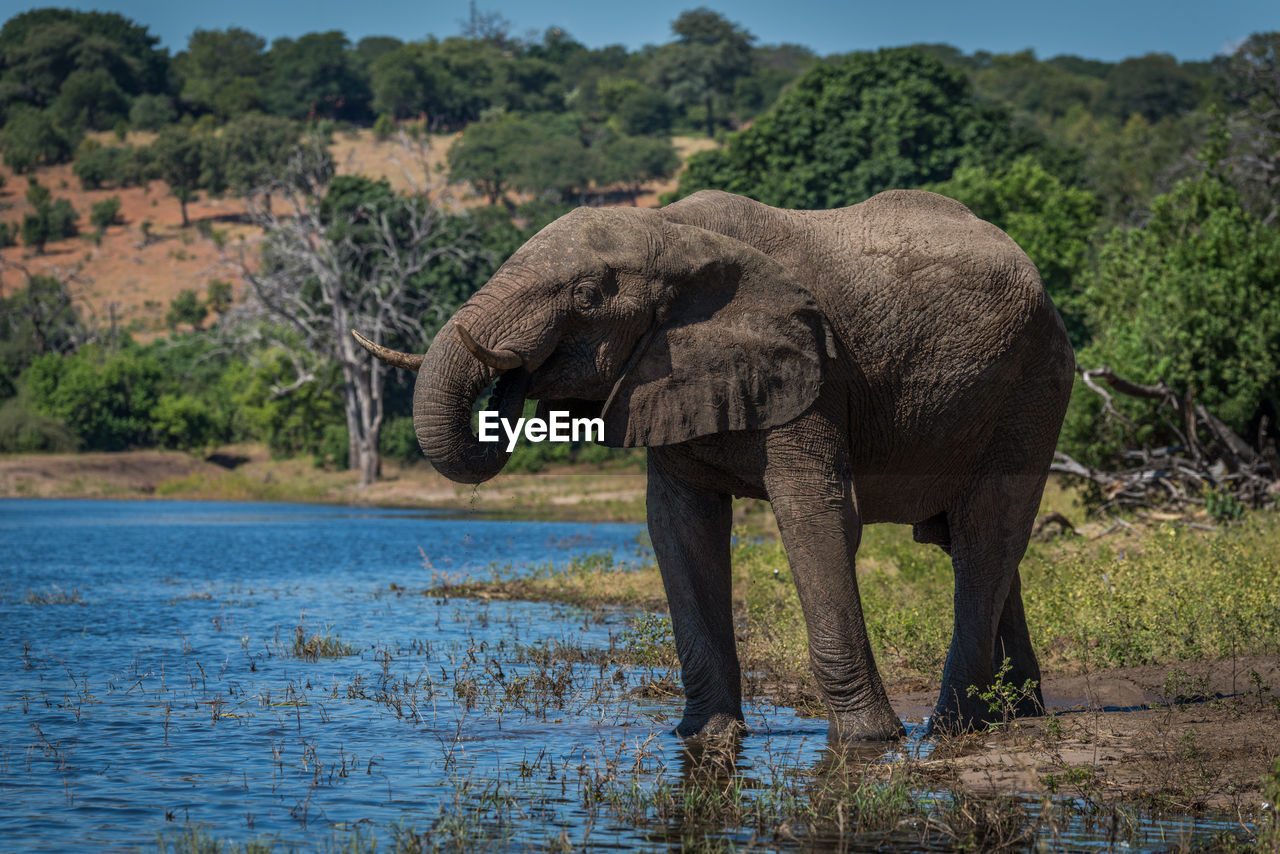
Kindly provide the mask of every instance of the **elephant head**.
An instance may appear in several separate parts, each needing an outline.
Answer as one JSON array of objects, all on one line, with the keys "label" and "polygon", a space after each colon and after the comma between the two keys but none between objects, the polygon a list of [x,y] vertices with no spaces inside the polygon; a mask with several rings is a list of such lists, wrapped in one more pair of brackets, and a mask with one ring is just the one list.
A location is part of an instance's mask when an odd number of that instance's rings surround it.
[{"label": "elephant head", "polygon": [[527,396],[578,415],[597,414],[605,418],[605,443],[616,446],[666,445],[725,430],[760,429],[787,422],[802,413],[819,393],[826,357],[833,349],[829,327],[810,293],[777,261],[743,242],[703,228],[671,222],[658,210],[578,208],[547,226],[510,257],[438,333],[424,358],[365,345],[377,357],[405,368],[420,367],[414,398],[415,430],[424,453],[436,469],[457,482],[480,483],[497,474],[509,458],[504,443],[480,443],[471,427],[472,406],[484,389],[498,379],[490,405],[507,418],[517,417]]}]

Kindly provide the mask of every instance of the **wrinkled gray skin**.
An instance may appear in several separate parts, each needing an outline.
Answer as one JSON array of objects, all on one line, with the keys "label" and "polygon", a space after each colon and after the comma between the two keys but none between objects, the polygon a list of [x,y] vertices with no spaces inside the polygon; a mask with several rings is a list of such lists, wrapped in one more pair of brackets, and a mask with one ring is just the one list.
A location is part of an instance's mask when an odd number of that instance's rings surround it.
[{"label": "wrinkled gray skin", "polygon": [[[413,404],[418,440],[433,466],[455,480],[476,484],[495,475],[506,462],[504,444],[479,443],[469,426],[473,401],[501,373],[495,406],[513,416],[528,396],[579,415],[604,414],[608,444],[649,447],[648,524],[669,601],[687,700],[679,735],[706,735],[736,730],[743,719],[730,597],[730,505],[733,495],[768,499],[775,512],[806,619],[812,670],[827,702],[833,739],[896,739],[904,730],[889,703],[869,647],[854,568],[862,527],[876,522],[912,523],[916,540],[945,548],[955,564],[954,629],[932,727],[950,731],[977,726],[990,712],[967,688],[988,686],[1002,658],[1012,659],[1011,683],[1040,678],[1021,603],[1018,564],[1026,548],[1072,383],[1074,360],[1063,325],[1029,259],[1005,234],[946,197],[919,191],[889,191],[853,207],[828,211],[782,211],[730,194],[705,190],[660,210],[579,208],[549,225],[512,256],[440,332],[422,363]],[[1018,712],[1036,713],[1039,691]]]}]

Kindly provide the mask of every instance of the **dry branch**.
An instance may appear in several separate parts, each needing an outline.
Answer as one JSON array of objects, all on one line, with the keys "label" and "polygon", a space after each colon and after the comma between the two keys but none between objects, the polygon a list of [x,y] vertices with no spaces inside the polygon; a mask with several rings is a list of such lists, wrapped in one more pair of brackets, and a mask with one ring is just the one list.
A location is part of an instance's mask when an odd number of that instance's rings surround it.
[{"label": "dry branch", "polygon": [[1180,442],[1168,447],[1145,447],[1125,452],[1121,457],[1134,465],[1118,471],[1106,471],[1083,464],[1062,452],[1056,452],[1051,471],[1086,479],[1097,485],[1104,499],[1103,509],[1131,509],[1167,507],[1184,512],[1205,504],[1205,492],[1228,496],[1246,507],[1257,508],[1275,503],[1280,495],[1280,481],[1273,457],[1264,450],[1265,426],[1260,431],[1256,448],[1207,410],[1205,406],[1195,402],[1190,391],[1179,394],[1162,380],[1150,385],[1135,383],[1118,375],[1106,366],[1088,370],[1076,365],[1083,383],[1102,398],[1105,417],[1118,419],[1131,427],[1135,425],[1115,407],[1112,393],[1156,401],[1159,408],[1169,414],[1166,423]]}]

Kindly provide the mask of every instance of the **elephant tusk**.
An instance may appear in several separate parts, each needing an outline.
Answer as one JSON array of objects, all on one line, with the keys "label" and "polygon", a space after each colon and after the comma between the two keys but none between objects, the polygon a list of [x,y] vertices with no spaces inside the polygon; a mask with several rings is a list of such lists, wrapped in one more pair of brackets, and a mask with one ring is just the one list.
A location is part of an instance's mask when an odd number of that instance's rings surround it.
[{"label": "elephant tusk", "polygon": [[362,347],[372,355],[387,364],[417,372],[420,368],[425,357],[421,354],[410,354],[392,350],[372,342],[353,328],[352,334]]},{"label": "elephant tusk", "polygon": [[507,371],[520,367],[523,363],[523,359],[516,353],[508,349],[490,350],[477,343],[466,329],[455,321],[454,326],[457,333],[463,344],[469,352],[485,365],[500,371]]}]

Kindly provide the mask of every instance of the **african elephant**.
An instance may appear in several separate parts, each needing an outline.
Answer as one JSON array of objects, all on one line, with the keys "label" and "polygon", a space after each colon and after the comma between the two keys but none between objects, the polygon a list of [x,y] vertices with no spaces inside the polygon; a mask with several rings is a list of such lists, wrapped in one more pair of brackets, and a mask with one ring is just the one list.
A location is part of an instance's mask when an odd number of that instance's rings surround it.
[{"label": "african elephant", "polygon": [[917,541],[943,547],[955,565],[954,628],[932,726],[949,730],[974,726],[989,712],[966,688],[987,686],[1003,657],[1012,659],[1011,681],[1040,678],[1022,607],[1018,566],[1026,548],[1072,384],[1074,360],[1065,330],[1033,264],[1008,236],[955,201],[924,191],[889,191],[849,208],[821,211],[783,211],[725,192],[703,191],[661,209],[579,208],[552,223],[521,247],[442,329],[423,358],[366,345],[386,361],[419,370],[414,400],[416,434],[430,463],[453,480],[474,484],[495,476],[509,457],[504,445],[479,442],[471,427],[473,402],[499,376],[493,401],[505,417],[517,416],[527,396],[572,412],[602,415],[607,445],[648,446],[648,524],[669,602],[686,696],[681,736],[738,729],[742,711],[730,592],[731,497],[767,498],[774,510],[805,616],[812,670],[827,703],[833,739],[891,739],[904,732],[880,681],[865,627],[853,563],[864,523],[910,523]]}]

